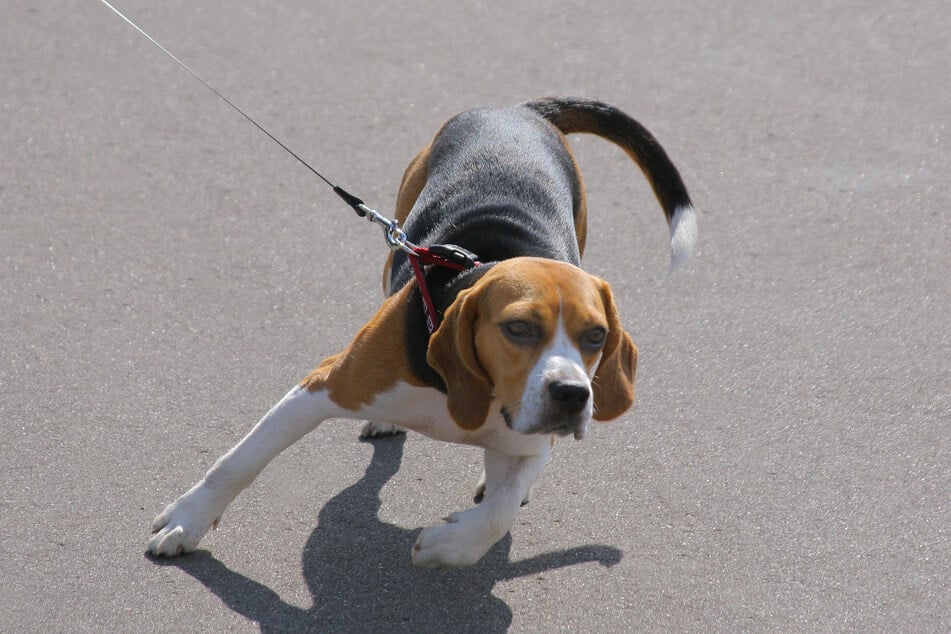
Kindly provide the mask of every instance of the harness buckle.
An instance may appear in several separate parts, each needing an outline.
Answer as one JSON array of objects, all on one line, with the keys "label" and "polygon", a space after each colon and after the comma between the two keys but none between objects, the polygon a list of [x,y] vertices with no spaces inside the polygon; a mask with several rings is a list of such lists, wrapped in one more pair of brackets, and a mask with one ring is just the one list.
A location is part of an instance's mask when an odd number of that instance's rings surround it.
[{"label": "harness buckle", "polygon": [[444,259],[466,269],[474,268],[480,264],[476,254],[460,246],[451,244],[436,244],[427,247],[429,253]]}]

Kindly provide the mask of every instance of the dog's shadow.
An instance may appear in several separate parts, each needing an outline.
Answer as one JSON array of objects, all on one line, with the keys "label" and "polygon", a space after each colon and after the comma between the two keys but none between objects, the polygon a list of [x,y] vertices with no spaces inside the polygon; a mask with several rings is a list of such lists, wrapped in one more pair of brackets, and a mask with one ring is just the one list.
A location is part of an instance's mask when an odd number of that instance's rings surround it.
[{"label": "dog's shadow", "polygon": [[506,632],[512,620],[512,613],[505,601],[491,594],[496,582],[586,562],[597,562],[606,567],[620,562],[622,552],[610,546],[591,545],[553,552],[516,562],[509,561],[511,538],[508,534],[474,566],[458,570],[431,572],[412,568],[409,554],[420,529],[409,530],[379,521],[380,490],[400,467],[406,435],[395,437],[371,440],[374,454],[362,478],[329,501],[319,513],[317,525],[307,541],[302,557],[303,576],[309,587],[313,605],[306,609],[287,603],[273,590],[230,569],[205,550],[174,559],[155,559],[156,564],[176,566],[205,585],[232,610],[260,624],[262,631],[288,630],[349,631],[459,631]]}]

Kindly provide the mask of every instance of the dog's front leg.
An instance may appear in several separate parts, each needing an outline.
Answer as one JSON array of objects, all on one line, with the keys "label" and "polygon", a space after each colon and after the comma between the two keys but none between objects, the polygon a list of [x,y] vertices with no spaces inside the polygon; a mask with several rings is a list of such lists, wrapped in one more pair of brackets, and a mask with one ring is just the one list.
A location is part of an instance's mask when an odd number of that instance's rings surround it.
[{"label": "dog's front leg", "polygon": [[441,523],[423,530],[414,546],[412,555],[414,565],[425,568],[451,568],[471,565],[478,561],[490,548],[506,534],[515,522],[520,507],[534,482],[539,478],[550,455],[550,445],[546,442],[542,453],[538,455],[511,457],[486,448],[485,453],[485,497],[479,506],[465,511],[453,513]]},{"label": "dog's front leg", "polygon": [[312,391],[296,386],[263,417],[243,439],[216,462],[199,482],[155,518],[152,528],[154,534],[147,546],[153,555],[174,556],[195,550],[200,540],[212,526],[216,526],[223,512],[239,493],[250,484],[273,458],[328,418],[347,415],[346,411],[332,402],[324,390]]},{"label": "dog's front leg", "polygon": [[[409,291],[408,287],[387,299],[374,316],[357,334],[346,350],[325,360],[264,416],[245,438],[216,462],[201,481],[156,517],[153,523],[154,535],[147,546],[154,555],[174,556],[195,549],[203,535],[216,523],[230,502],[255,479],[268,463],[282,451],[328,418],[351,418],[397,384],[397,377],[408,375],[405,351],[391,342],[401,340]],[[366,409],[365,417],[376,416],[382,412]]]}]

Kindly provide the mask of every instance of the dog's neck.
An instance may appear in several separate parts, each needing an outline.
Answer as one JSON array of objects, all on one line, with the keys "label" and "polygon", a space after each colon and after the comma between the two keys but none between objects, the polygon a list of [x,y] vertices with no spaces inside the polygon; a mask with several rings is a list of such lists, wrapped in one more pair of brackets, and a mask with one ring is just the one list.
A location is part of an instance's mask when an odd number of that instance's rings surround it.
[{"label": "dog's neck", "polygon": [[[426,359],[430,335],[428,331],[419,288],[415,287],[411,292],[406,308],[406,318],[407,351],[414,376],[427,385],[446,393],[446,385],[442,378],[428,363]],[[460,272],[436,266],[430,267],[424,276],[439,319],[443,318],[445,313],[463,290],[470,288],[486,273],[491,269],[494,263],[487,263],[475,268]]]}]

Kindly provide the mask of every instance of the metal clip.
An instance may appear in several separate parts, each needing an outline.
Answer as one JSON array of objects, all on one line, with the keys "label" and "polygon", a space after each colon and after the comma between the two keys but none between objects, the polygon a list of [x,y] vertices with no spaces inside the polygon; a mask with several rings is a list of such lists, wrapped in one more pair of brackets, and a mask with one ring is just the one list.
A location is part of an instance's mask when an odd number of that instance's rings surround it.
[{"label": "metal clip", "polygon": [[414,253],[414,249],[410,245],[405,233],[400,229],[397,220],[392,220],[384,230],[385,241],[391,250],[402,250],[408,253]]},{"label": "metal clip", "polygon": [[394,251],[399,250],[412,254],[416,246],[407,239],[406,235],[399,227],[398,221],[394,219],[389,219],[383,216],[374,210],[361,203],[358,206],[368,221],[373,222],[379,225],[383,228],[384,238],[389,248]]}]

